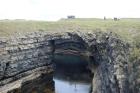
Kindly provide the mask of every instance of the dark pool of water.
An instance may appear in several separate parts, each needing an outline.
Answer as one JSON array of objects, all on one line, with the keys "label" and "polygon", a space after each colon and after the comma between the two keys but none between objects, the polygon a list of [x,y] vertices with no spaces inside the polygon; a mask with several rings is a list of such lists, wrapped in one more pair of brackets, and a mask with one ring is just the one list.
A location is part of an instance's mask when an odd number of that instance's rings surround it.
[{"label": "dark pool of water", "polygon": [[[92,79],[91,72],[87,69],[87,65],[83,64],[79,62],[71,64],[65,63],[61,64],[57,63],[55,67],[54,65],[54,73],[46,74],[48,75],[43,74],[39,77],[33,80],[25,82],[22,84],[21,88],[17,89],[19,88],[10,91],[7,93],[90,93],[91,87],[91,83]],[[53,76],[53,80],[52,82],[52,78]]]},{"label": "dark pool of water", "polygon": [[88,72],[83,70],[84,69],[80,69],[76,67],[77,68],[64,68],[64,70],[61,66],[59,69],[58,67],[55,71],[55,74],[53,79],[55,83],[55,93],[88,93],[90,92],[91,84],[91,78]]}]

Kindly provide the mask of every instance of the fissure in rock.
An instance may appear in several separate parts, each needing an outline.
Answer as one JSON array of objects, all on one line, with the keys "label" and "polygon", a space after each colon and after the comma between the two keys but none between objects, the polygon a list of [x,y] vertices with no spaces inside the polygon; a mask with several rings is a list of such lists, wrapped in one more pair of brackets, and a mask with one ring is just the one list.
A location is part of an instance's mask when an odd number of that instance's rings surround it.
[{"label": "fissure in rock", "polygon": [[[105,33],[98,32],[94,33],[61,33],[53,35],[48,35],[42,32],[43,33],[32,35],[32,34],[27,37],[19,38],[15,40],[11,39],[12,40],[2,41],[4,45],[1,49],[2,51],[0,56],[1,56],[0,84],[1,86],[0,90],[4,93],[49,93],[53,93],[55,90],[53,80],[53,75],[56,81],[56,77],[59,77],[57,70],[61,75],[61,71],[65,71],[66,75],[65,77],[70,81],[72,77],[78,80],[78,76],[75,75],[75,72],[79,74],[81,71],[86,73],[81,74],[82,79],[89,78],[90,84],[93,84],[90,88],[92,93],[130,93],[129,86],[128,70],[127,65],[128,67],[128,61],[127,52],[129,51],[126,43],[120,40],[116,35]],[[6,89],[5,91],[5,86],[10,86]],[[11,87],[13,84],[18,86]],[[43,85],[39,84],[43,81]],[[31,87],[30,90],[26,88]],[[45,84],[44,79],[46,82]],[[92,77],[92,82],[91,80]]]}]

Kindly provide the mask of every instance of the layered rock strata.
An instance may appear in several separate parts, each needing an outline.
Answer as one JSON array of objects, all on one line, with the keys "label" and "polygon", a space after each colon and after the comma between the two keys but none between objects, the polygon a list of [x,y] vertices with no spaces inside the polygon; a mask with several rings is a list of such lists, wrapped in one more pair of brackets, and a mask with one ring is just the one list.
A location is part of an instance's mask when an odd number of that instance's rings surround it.
[{"label": "layered rock strata", "polygon": [[50,34],[48,34],[44,32],[36,32],[38,33],[29,34],[26,36],[12,39],[8,40],[6,39],[0,41],[0,84],[1,86],[28,76],[34,73],[44,73],[48,74],[53,71],[53,67],[54,57],[57,55],[69,55],[80,56],[84,58],[88,63],[88,67],[94,75],[92,85],[93,83],[92,92],[93,93],[130,93],[131,89],[130,90],[130,85],[128,69],[129,59],[128,61],[129,49],[128,44],[121,40],[116,34],[110,33],[95,32],[89,33],[84,33],[78,32]]}]

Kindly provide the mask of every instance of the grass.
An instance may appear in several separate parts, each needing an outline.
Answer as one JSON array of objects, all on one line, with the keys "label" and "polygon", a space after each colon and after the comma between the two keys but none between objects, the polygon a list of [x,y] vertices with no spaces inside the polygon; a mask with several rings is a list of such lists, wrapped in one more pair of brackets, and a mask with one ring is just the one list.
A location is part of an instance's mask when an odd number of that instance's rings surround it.
[{"label": "grass", "polygon": [[47,31],[52,33],[55,32],[67,32],[80,31],[84,32],[93,31],[98,31],[96,30],[107,32],[109,31],[114,32],[118,34],[127,42],[128,42],[134,46],[134,48],[130,55],[131,55],[131,59],[135,59],[140,57],[140,18],[128,18],[122,19],[118,21],[115,21],[111,19],[104,20],[100,19],[90,18],[78,18],[76,19],[62,19],[56,22],[37,21],[33,21],[17,20],[1,20],[0,23],[0,37],[8,37],[20,34],[24,34],[29,32],[42,31]]},{"label": "grass", "polygon": [[111,19],[103,20],[104,19],[86,18],[78,18],[76,19],[62,19],[58,21],[54,22],[39,21],[35,21],[17,20],[1,20],[0,23],[0,37],[9,37],[17,35],[22,35],[30,32],[39,31],[47,31],[52,33],[55,32],[64,32],[79,31],[83,32],[94,31],[98,31],[96,30],[107,32],[109,31],[114,32],[118,34],[125,40],[131,43],[135,40],[138,42],[140,41],[140,19],[136,18],[138,19],[128,18],[130,19],[122,19],[118,21],[115,21]]},{"label": "grass", "polygon": [[[1,20],[0,23],[0,36],[3,37],[13,36],[13,35],[21,33],[22,34],[30,32],[39,31],[57,32],[80,31],[85,32],[90,31],[94,31],[98,30],[103,31],[111,31],[116,33],[123,37],[126,40],[130,42],[132,41],[134,37],[140,35],[140,19],[131,19],[133,18],[126,19],[122,19],[118,21],[115,21],[111,19],[104,20],[100,19],[90,18],[78,18],[76,19],[62,19],[56,22],[37,21],[33,21],[17,20],[12,20],[14,21],[8,20]],[[136,39],[140,40],[139,38]]]}]

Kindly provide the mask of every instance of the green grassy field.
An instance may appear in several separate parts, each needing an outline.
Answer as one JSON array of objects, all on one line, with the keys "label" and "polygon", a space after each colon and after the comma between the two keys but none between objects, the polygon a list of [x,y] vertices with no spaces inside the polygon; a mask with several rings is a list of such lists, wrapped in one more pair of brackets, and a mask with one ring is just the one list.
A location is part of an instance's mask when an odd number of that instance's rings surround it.
[{"label": "green grassy field", "polygon": [[128,42],[134,46],[134,48],[131,54],[133,58],[137,58],[140,57],[140,18],[134,19],[130,18],[122,19],[118,21],[115,21],[111,19],[104,20],[100,19],[90,18],[79,18],[77,19],[62,19],[58,21],[54,22],[38,21],[34,21],[16,20],[1,20],[0,23],[0,37],[7,37],[16,35],[21,34],[21,35],[29,32],[42,31],[48,31],[48,33],[64,32],[68,32],[79,31],[86,32],[93,31],[114,32],[120,35],[124,41]]},{"label": "green grassy field", "polygon": [[56,32],[63,32],[80,31],[84,32],[93,31],[98,31],[96,30],[103,31],[109,31],[114,32],[118,34],[128,41],[132,41],[132,38],[139,37],[140,35],[140,19],[122,19],[118,21],[115,21],[111,19],[104,20],[100,19],[90,18],[79,18],[77,19],[62,19],[58,21],[54,22],[38,21],[34,21],[16,20],[11,21],[9,20],[1,20],[0,23],[0,36],[6,36],[6,37],[21,33],[22,34],[26,33],[27,32],[41,31]]}]

